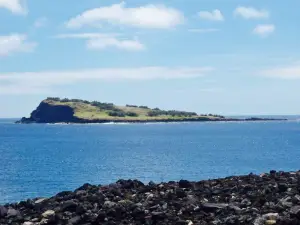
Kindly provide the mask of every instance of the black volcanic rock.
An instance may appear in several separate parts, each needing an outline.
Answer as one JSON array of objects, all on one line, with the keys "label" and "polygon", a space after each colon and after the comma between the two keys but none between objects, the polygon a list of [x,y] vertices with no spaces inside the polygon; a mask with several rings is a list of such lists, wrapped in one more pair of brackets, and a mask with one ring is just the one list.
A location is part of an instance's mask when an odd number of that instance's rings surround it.
[{"label": "black volcanic rock", "polygon": [[182,188],[191,188],[192,186],[192,185],[189,181],[185,180],[180,180],[179,183],[179,187]]},{"label": "black volcanic rock", "polygon": [[37,123],[61,123],[66,122],[64,123],[76,122],[76,118],[74,116],[74,110],[70,107],[66,105],[51,105],[45,102],[41,102],[37,109],[32,112],[30,118],[23,118],[18,122],[23,123],[30,123],[34,122]]},{"label": "black volcanic rock", "polygon": [[7,215],[8,209],[3,206],[0,206],[0,218],[5,217]]},{"label": "black volcanic rock", "polygon": [[196,182],[185,181],[156,184],[152,183],[145,185],[141,182],[136,180],[120,180],[116,183],[106,186],[86,184],[72,192],[68,191],[62,192],[51,198],[45,199],[37,199],[24,201],[14,204],[8,204],[0,207],[0,225],[10,224],[17,225],[66,224],[90,225],[129,224],[136,225],[149,224],[153,225],[157,224],[168,225],[178,224],[187,225],[270,225],[274,224],[285,225],[300,225],[300,172],[277,172],[273,171],[269,174],[228,177],[228,178]]}]

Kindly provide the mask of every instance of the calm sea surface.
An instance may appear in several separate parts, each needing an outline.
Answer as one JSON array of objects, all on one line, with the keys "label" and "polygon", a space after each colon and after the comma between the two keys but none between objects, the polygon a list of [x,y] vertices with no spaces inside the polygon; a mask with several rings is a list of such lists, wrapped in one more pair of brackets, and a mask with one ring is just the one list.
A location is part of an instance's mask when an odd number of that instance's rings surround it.
[{"label": "calm sea surface", "polygon": [[64,190],[72,190],[87,182],[95,184],[107,184],[120,179],[136,178],[146,182],[152,180],[157,182],[182,179],[197,180],[221,177],[232,175],[265,172],[272,169],[281,170],[300,170],[300,122],[288,122],[198,123],[164,124],[133,124],[71,125],[18,125],[9,120],[0,120],[0,203],[13,202],[33,197],[50,196]]}]

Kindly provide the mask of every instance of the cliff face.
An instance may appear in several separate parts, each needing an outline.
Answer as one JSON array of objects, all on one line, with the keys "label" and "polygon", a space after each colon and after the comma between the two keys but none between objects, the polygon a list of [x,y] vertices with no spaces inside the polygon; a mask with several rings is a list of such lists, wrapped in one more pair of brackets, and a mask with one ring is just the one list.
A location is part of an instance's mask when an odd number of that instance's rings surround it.
[{"label": "cliff face", "polygon": [[52,105],[45,102],[41,102],[37,109],[32,112],[30,118],[22,118],[20,122],[23,123],[33,123],[31,122],[40,123],[51,123],[70,122],[75,122],[76,120],[74,116],[74,111],[71,107],[63,105]]}]

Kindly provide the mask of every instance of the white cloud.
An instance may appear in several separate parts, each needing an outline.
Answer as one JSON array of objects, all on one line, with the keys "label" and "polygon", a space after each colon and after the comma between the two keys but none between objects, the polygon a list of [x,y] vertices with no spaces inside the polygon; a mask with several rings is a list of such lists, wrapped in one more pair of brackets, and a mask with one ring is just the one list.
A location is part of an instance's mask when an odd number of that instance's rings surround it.
[{"label": "white cloud", "polygon": [[24,0],[0,0],[0,8],[5,8],[11,11],[12,13],[17,14],[26,14],[27,12],[24,5]]},{"label": "white cloud", "polygon": [[197,33],[209,33],[216,32],[220,31],[220,29],[212,28],[203,29],[199,29],[195,28],[197,29],[191,29],[187,30],[190,32]]},{"label": "white cloud", "polygon": [[278,67],[264,70],[263,70],[258,73],[262,76],[273,78],[285,79],[289,80],[300,79],[300,63],[296,63],[291,65]]},{"label": "white cloud", "polygon": [[[58,85],[65,85],[85,81],[118,81],[127,80],[136,81],[159,80],[186,79],[200,77],[204,76],[213,71],[213,68],[207,67],[178,67],[174,68],[164,67],[139,67],[137,68],[112,68],[90,69],[85,70],[63,71],[32,72],[14,73],[0,73],[0,94],[12,94],[9,90],[27,90],[21,94],[26,94],[30,90],[34,93],[45,90],[51,91],[52,88]],[[7,83],[7,85],[3,84]]]},{"label": "white cloud", "polygon": [[43,87],[37,87],[30,85],[30,84],[26,86],[23,84],[4,85],[0,84],[0,95],[24,95],[24,94],[28,95],[39,94],[46,94],[53,93],[51,90]]},{"label": "white cloud", "polygon": [[257,25],[253,31],[253,33],[258,35],[262,37],[266,37],[273,33],[275,30],[275,25],[271,24],[260,24],[262,25]]},{"label": "white cloud", "polygon": [[112,37],[119,36],[119,34],[111,33],[74,33],[70,34],[61,34],[54,36],[54,38],[61,39],[65,39],[69,38],[76,39],[91,39]]},{"label": "white cloud", "polygon": [[40,17],[42,18],[38,18],[34,23],[34,27],[38,28],[45,27],[47,25],[48,21],[49,20],[45,17]]},{"label": "white cloud", "polygon": [[76,34],[61,34],[54,36],[54,38],[63,39],[71,38],[72,39],[86,39],[86,45],[88,49],[95,50],[102,50],[107,48],[112,47],[123,50],[132,51],[138,51],[145,50],[146,48],[138,39],[132,40],[124,38],[117,38],[117,36],[121,36],[119,34],[99,33],[78,33]]},{"label": "white cloud", "polygon": [[224,89],[223,88],[215,87],[207,87],[209,88],[204,88],[192,89],[194,90],[184,88],[182,89],[177,90],[176,92],[183,93],[192,93],[196,95],[202,92],[211,93],[219,93],[224,91]]},{"label": "white cloud", "polygon": [[126,8],[125,2],[104,7],[96,8],[88,10],[73,18],[69,20],[65,25],[69,28],[80,28],[86,26],[96,26],[105,22],[112,24],[119,25],[125,25],[134,27],[147,28],[159,28],[161,29],[174,27],[184,22],[184,15],[179,11],[175,9],[166,7],[163,5],[147,5],[134,8]]},{"label": "white cloud", "polygon": [[246,19],[258,19],[269,18],[270,14],[267,10],[259,10],[252,7],[244,7],[240,6],[235,9],[234,13],[236,16],[240,16]]},{"label": "white cloud", "polygon": [[211,12],[207,11],[201,11],[198,13],[199,17],[206,20],[217,21],[224,21],[224,17],[220,10],[216,9]]},{"label": "white cloud", "polygon": [[140,51],[145,49],[145,46],[137,40],[119,40],[115,38],[111,37],[109,38],[105,38],[91,39],[87,41],[87,45],[88,49],[100,50],[103,49],[110,47],[114,47],[120,49],[131,51]]},{"label": "white cloud", "polygon": [[37,44],[33,42],[28,42],[27,39],[26,35],[16,34],[11,34],[13,35],[5,36],[0,36],[0,57],[3,56],[7,56],[14,53],[19,52],[29,52],[33,51]]}]

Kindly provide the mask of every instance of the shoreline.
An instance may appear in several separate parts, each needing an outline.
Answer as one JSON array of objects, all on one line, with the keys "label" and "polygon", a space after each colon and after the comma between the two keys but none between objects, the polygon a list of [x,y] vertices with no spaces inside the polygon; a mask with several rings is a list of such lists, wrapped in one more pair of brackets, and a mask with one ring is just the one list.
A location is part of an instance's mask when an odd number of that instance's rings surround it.
[{"label": "shoreline", "polygon": [[74,123],[78,124],[95,123],[146,123],[193,122],[212,122],[219,121],[223,122],[236,121],[284,121],[288,119],[284,118],[272,118],[272,116],[250,116],[247,118],[233,118],[212,114],[199,114],[195,112],[190,112],[174,110],[162,110],[158,108],[154,108],[152,109],[146,106],[127,105],[125,106],[117,106],[112,103],[103,103],[95,101],[91,102],[78,99],[73,99],[47,98],[40,103],[36,109],[32,111],[29,118],[24,117],[15,123],[29,124],[27,123]]},{"label": "shoreline", "polygon": [[51,224],[83,224],[87,225],[100,224],[172,224],[179,225],[242,224],[269,225],[273,224],[286,225],[300,224],[300,191],[298,187],[300,182],[300,171],[294,172],[271,171],[257,176],[253,174],[208,180],[194,181],[181,180],[177,182],[173,181],[156,184],[152,182],[145,184],[137,180],[120,180],[113,184],[107,185],[96,185],[86,184],[73,191],[63,191],[52,197],[31,199],[17,203],[11,203],[0,207],[0,224],[32,225]]},{"label": "shoreline", "polygon": [[76,118],[72,121],[65,121],[53,122],[47,121],[39,122],[27,120],[20,120],[15,122],[15,123],[20,124],[144,124],[153,123],[151,124],[160,123],[182,123],[203,122],[261,122],[282,121],[289,121],[288,119],[270,118],[256,118],[236,119],[232,118],[218,119],[195,118],[175,119],[165,119],[157,120],[159,119],[147,120],[104,120],[100,119],[94,120],[93,121],[89,120],[79,119]]}]

